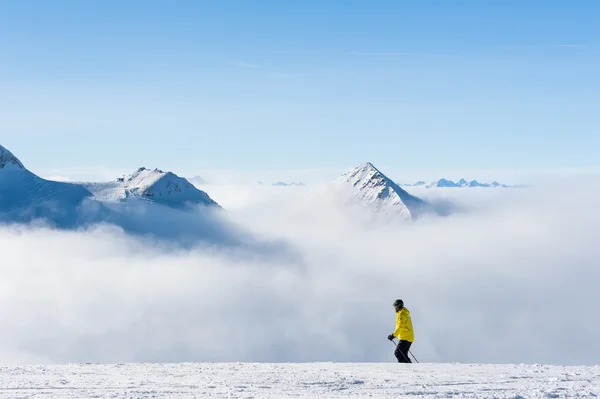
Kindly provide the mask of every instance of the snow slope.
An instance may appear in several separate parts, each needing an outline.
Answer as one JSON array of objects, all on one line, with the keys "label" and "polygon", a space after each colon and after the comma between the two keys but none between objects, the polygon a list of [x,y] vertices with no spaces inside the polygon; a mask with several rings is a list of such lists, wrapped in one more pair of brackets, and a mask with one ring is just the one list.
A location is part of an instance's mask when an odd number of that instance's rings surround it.
[{"label": "snow slope", "polygon": [[155,202],[159,204],[172,206],[203,205],[214,207],[220,207],[216,202],[212,200],[206,192],[198,189],[187,180],[178,176],[171,172],[164,172],[158,169],[150,170],[143,167],[126,177],[120,178],[113,182],[99,183],[82,183],[81,185],[91,192],[98,201],[126,201],[132,199],[138,199]]},{"label": "snow slope", "polygon": [[78,218],[77,208],[93,195],[84,188],[75,184],[45,180],[26,169],[24,165],[9,151],[0,145],[0,222],[27,222],[37,219],[44,219],[49,220],[59,225],[69,224]]},{"label": "snow slope", "polygon": [[391,397],[414,398],[597,398],[600,393],[600,368],[533,365],[398,364],[394,363],[282,363],[278,364],[258,363],[210,363],[156,364],[120,364],[114,365],[88,364],[5,366],[0,374],[0,398],[30,397],[43,398],[202,398],[210,397],[226,398],[339,398],[343,397],[366,398],[386,398]]},{"label": "snow slope", "polygon": [[341,176],[332,184],[334,188],[347,197],[349,202],[365,205],[386,216],[392,216],[396,215],[406,220],[411,220],[415,218],[423,211],[427,208],[427,203],[421,199],[410,194],[382,173],[369,162],[359,165]]}]

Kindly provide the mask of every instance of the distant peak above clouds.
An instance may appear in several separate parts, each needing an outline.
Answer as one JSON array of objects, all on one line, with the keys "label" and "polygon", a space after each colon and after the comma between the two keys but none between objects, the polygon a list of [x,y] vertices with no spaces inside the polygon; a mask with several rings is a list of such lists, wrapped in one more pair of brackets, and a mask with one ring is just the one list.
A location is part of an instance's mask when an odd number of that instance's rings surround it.
[{"label": "distant peak above clouds", "polygon": [[24,165],[21,162],[14,154],[0,144],[0,169],[6,169],[4,170],[13,169],[25,169]]},{"label": "distant peak above clouds", "polygon": [[472,187],[501,187],[505,188],[512,187],[517,187],[515,186],[510,186],[493,181],[492,183],[481,183],[476,180],[468,181],[466,179],[462,178],[457,182],[444,178],[438,180],[428,184],[423,181],[419,181],[413,184],[401,184],[401,186],[411,187],[418,187],[435,188],[435,187],[442,188],[449,188]]},{"label": "distant peak above clouds", "polygon": [[196,188],[189,182],[173,173],[155,169],[140,168],[131,174],[106,183],[67,183],[43,179],[26,169],[18,159],[4,147],[0,147],[0,225],[37,225],[63,229],[75,229],[97,225],[114,225],[128,233],[165,239],[183,246],[192,245],[200,241],[223,245],[242,245],[250,235],[227,220],[220,217],[222,208],[203,191]]},{"label": "distant peak above clouds", "polygon": [[411,220],[417,216],[423,208],[427,206],[426,202],[410,194],[376,168],[371,162],[365,162],[355,167],[338,178],[334,181],[333,185],[341,191],[346,193],[350,202],[369,206],[379,212],[389,215],[398,215],[407,220]]},{"label": "distant peak above clouds", "polygon": [[[306,185],[302,182],[293,182],[287,183],[282,181],[278,181],[278,182],[272,184],[273,186],[288,187],[303,186]],[[262,184],[262,182],[259,182],[259,184]]]},{"label": "distant peak above clouds", "polygon": [[84,200],[92,196],[90,192],[78,185],[42,179],[25,168],[18,158],[7,149],[0,145],[0,223],[37,219],[43,220],[48,219],[59,219],[63,220],[74,215],[77,208]]},{"label": "distant peak above clouds", "polygon": [[132,174],[116,179],[116,181],[103,183],[84,183],[83,186],[94,194],[95,198],[102,201],[124,201],[128,199],[140,199],[170,205],[199,204],[218,207],[221,207],[203,191],[198,189],[186,179],[178,176],[171,172],[165,172],[159,169],[148,169],[142,166]]}]

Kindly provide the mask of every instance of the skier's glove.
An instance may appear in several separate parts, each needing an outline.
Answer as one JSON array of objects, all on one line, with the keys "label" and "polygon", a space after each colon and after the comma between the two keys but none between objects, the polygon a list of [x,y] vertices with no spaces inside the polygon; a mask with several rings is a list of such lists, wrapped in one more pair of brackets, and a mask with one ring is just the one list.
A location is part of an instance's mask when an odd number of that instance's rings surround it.
[{"label": "skier's glove", "polygon": [[394,336],[390,334],[388,337],[388,340],[392,341],[395,337]]}]

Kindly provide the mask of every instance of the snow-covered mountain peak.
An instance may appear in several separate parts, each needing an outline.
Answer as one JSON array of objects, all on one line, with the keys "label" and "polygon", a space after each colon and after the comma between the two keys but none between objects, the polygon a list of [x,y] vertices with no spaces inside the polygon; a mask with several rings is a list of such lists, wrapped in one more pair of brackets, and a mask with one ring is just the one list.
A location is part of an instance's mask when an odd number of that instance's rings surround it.
[{"label": "snow-covered mountain peak", "polygon": [[460,185],[450,180],[443,178],[442,178],[437,181],[430,184],[428,187],[457,187]]},{"label": "snow-covered mountain peak", "polygon": [[371,162],[365,162],[355,167],[338,178],[332,185],[341,191],[346,192],[351,202],[369,206],[385,214],[397,214],[410,221],[426,204],[423,200],[411,195],[377,169]]},{"label": "snow-covered mountain peak", "polygon": [[128,187],[138,189],[144,189],[149,186],[153,184],[157,181],[167,176],[171,177],[176,176],[170,172],[165,172],[159,169],[150,170],[144,167],[141,167],[131,174],[126,177],[118,178],[117,181],[126,184]]},{"label": "snow-covered mountain peak", "polygon": [[21,169],[21,170],[25,169],[24,165],[23,165],[18,158],[7,149],[0,144],[0,169],[8,170],[9,169]]},{"label": "snow-covered mountain peak", "polygon": [[336,182],[350,184],[354,187],[358,187],[362,189],[369,187],[376,187],[387,183],[391,181],[370,162],[365,162],[355,167],[341,176]]},{"label": "snow-covered mountain peak", "polygon": [[93,193],[96,199],[106,201],[123,201],[127,199],[141,199],[175,206],[179,206],[187,204],[199,204],[211,206],[220,206],[215,202],[204,191],[197,189],[194,185],[184,178],[178,176],[171,172],[166,172],[159,169],[150,169],[142,167],[131,174],[117,179],[116,181],[105,183],[84,183],[84,187]]}]

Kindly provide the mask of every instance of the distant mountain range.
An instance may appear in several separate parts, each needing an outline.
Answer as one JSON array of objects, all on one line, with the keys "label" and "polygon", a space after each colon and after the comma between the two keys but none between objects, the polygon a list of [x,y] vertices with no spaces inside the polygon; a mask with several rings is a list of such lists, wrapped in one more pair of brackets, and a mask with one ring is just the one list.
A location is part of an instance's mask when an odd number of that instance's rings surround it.
[{"label": "distant mountain range", "polygon": [[241,245],[242,241],[251,239],[248,234],[222,216],[222,208],[205,192],[198,189],[187,180],[172,173],[156,169],[140,168],[133,173],[110,182],[94,183],[69,183],[46,180],[29,171],[13,153],[0,145],[0,224],[34,224],[63,229],[73,229],[90,227],[94,225],[114,225],[129,233],[172,240],[182,245],[203,241],[227,245]]},{"label": "distant mountain range", "polygon": [[[219,218],[222,207],[205,192],[197,188],[189,181],[171,172],[141,167],[132,173],[109,182],[59,182],[44,179],[29,171],[15,155],[0,145],[0,223],[9,224],[34,222],[61,228],[77,228],[100,224],[110,224],[118,226],[127,232],[171,238],[175,237],[216,239],[221,242],[238,240],[242,235],[223,218]],[[359,205],[363,216],[382,215],[387,219],[413,220],[424,214],[433,212],[429,203],[409,193],[385,175],[369,162],[365,162],[343,174],[328,186],[333,189],[331,198],[341,199],[341,203]],[[442,179],[434,183],[439,187],[484,186],[476,182],[467,183],[464,179],[457,183]],[[275,186],[300,186],[304,183],[287,183],[280,181]],[[495,182],[491,185],[501,186]]]},{"label": "distant mountain range", "polygon": [[282,186],[287,187],[300,186],[304,186],[305,184],[301,182],[293,182],[287,183],[282,181],[278,181],[278,182],[271,184],[274,186]]},{"label": "distant mountain range", "polygon": [[400,184],[401,186],[412,187],[424,187],[428,188],[439,187],[453,188],[470,187],[500,187],[504,188],[515,187],[521,187],[519,186],[510,186],[493,181],[492,183],[481,183],[476,180],[468,181],[466,179],[462,178],[457,182],[443,178],[438,180],[430,183],[429,184],[424,181],[419,181],[413,184]]},{"label": "distant mountain range", "polygon": [[[494,181],[491,183],[482,183],[475,180],[468,181],[463,178],[456,182],[443,178],[436,181],[428,183],[424,181],[418,181],[412,184],[408,183],[396,183],[397,185],[405,187],[419,187],[432,188],[436,187],[443,188],[481,187],[485,187],[483,188],[492,187],[511,188],[526,187],[525,185],[515,185],[511,186]],[[289,182],[279,181],[270,185],[272,186],[287,187],[305,186],[305,183],[301,182]],[[259,181],[258,185],[264,185],[263,181]]]}]

